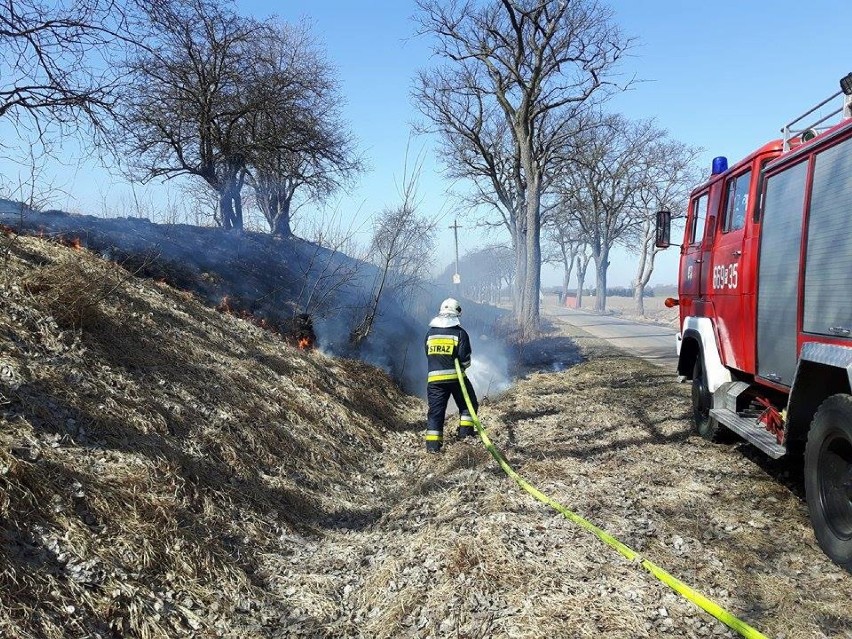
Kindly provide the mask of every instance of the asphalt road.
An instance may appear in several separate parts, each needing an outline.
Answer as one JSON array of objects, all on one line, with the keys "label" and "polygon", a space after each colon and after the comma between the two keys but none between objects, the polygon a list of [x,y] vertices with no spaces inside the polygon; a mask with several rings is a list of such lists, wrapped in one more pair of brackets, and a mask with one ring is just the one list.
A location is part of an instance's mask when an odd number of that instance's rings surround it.
[{"label": "asphalt road", "polygon": [[594,336],[605,340],[614,346],[669,370],[676,375],[677,358],[675,337],[677,330],[657,324],[636,322],[624,318],[608,315],[602,315],[571,309],[556,307],[543,309],[546,314],[583,330]]}]

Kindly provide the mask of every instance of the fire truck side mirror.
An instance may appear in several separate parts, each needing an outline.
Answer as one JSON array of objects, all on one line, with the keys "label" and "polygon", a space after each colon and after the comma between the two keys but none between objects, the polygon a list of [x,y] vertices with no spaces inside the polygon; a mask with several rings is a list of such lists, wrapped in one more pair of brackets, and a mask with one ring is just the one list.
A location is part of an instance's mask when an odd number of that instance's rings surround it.
[{"label": "fire truck side mirror", "polygon": [[671,219],[671,213],[668,211],[658,211],[656,214],[656,237],[655,246],[658,248],[668,248],[670,245]]}]

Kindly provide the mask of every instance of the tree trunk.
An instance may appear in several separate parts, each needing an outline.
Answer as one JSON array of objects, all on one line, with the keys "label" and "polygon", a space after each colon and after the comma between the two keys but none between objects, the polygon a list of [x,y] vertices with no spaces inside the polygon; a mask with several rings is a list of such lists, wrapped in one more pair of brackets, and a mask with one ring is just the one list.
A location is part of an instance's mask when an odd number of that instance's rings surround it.
[{"label": "tree trunk", "polygon": [[593,256],[596,264],[596,299],[595,310],[600,313],[606,312],[607,272],[609,265],[608,256],[609,248],[602,249]]},{"label": "tree trunk", "polygon": [[634,286],[633,297],[635,303],[635,307],[637,312],[641,317],[645,317],[644,300],[644,287],[640,283],[638,286]]},{"label": "tree trunk", "polygon": [[563,267],[563,274],[562,297],[563,300],[567,300],[570,283],[570,279],[574,264],[574,258],[576,254],[576,249],[569,254],[563,243],[560,247],[562,255]]},{"label": "tree trunk", "polygon": [[234,215],[232,199],[228,190],[226,189],[220,191],[219,200],[220,213],[222,226],[225,231],[234,229]]},{"label": "tree trunk", "polygon": [[647,285],[653,272],[656,253],[660,250],[654,246],[654,229],[650,220],[646,220],[643,225],[643,244],[636,276],[633,283],[634,290],[633,296],[637,312],[643,317],[645,316],[644,301],[644,289]]},{"label": "tree trunk", "polygon": [[232,190],[232,195],[234,215],[234,228],[237,230],[242,230],[244,226],[241,195],[241,189],[235,184]]},{"label": "tree trunk", "polygon": [[523,317],[525,310],[525,297],[524,293],[526,285],[527,275],[527,254],[526,233],[522,230],[520,224],[516,228],[516,234],[513,239],[515,256],[515,276],[513,284],[513,310],[516,320],[519,321]]},{"label": "tree trunk", "polygon": [[585,260],[582,256],[577,256],[577,276],[578,282],[576,306],[577,309],[582,308],[582,303],[584,283],[589,262],[587,257]]},{"label": "tree trunk", "polygon": [[243,222],[241,196],[239,182],[234,176],[226,180],[219,189],[219,200],[221,220],[222,225],[225,230],[241,230],[243,227]]},{"label": "tree trunk", "polygon": [[540,241],[540,224],[539,211],[540,203],[537,186],[528,191],[526,252],[527,256],[526,282],[524,288],[524,293],[526,301],[525,310],[522,319],[522,327],[526,335],[535,335],[539,329],[540,309],[541,252]]},{"label": "tree trunk", "polygon": [[271,225],[271,232],[273,236],[287,238],[293,235],[290,222],[290,202],[278,196],[277,201],[276,212]]},{"label": "tree trunk", "polygon": [[270,234],[277,237],[292,237],[290,210],[291,201],[279,186],[254,186],[258,204],[269,226]]}]

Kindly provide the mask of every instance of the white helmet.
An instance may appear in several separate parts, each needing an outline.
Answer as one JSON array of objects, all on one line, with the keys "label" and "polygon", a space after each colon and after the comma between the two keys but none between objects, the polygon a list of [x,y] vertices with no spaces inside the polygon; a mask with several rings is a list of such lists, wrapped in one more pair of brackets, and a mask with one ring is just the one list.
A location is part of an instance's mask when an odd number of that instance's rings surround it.
[{"label": "white helmet", "polygon": [[447,298],[440,305],[439,315],[450,317],[458,317],[462,311],[460,304],[455,298]]}]

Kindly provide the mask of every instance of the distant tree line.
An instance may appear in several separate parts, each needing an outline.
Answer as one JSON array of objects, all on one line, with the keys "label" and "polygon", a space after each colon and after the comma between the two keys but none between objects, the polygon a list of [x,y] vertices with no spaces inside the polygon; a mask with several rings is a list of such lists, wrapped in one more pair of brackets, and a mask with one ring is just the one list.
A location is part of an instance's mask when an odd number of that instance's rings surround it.
[{"label": "distant tree line", "polygon": [[[459,296],[479,302],[497,304],[502,300],[504,291],[511,291],[515,270],[515,259],[511,247],[497,244],[465,253],[459,260],[460,283],[455,286],[455,294]],[[438,277],[438,281],[444,287],[451,282],[456,268],[454,263],[449,265]]]}]

